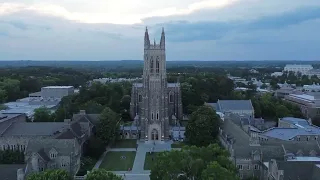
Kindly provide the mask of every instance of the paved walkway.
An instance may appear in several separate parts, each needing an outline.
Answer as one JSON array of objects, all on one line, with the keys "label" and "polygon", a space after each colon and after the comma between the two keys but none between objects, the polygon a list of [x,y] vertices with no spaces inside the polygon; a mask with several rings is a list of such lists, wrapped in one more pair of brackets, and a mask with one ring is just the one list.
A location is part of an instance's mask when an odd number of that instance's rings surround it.
[{"label": "paved walkway", "polygon": [[121,176],[126,180],[150,180],[149,176],[150,174],[150,170],[144,170],[144,165],[146,153],[147,153],[153,150],[155,152],[170,151],[171,149],[171,141],[167,141],[169,142],[158,142],[154,144],[153,142],[148,143],[142,142],[138,142],[138,146],[137,150],[134,148],[107,148],[106,150],[96,163],[93,169],[98,169],[108,151],[136,151],[136,155],[133,166],[132,171],[128,172],[129,171],[113,171],[113,174],[114,173]]}]

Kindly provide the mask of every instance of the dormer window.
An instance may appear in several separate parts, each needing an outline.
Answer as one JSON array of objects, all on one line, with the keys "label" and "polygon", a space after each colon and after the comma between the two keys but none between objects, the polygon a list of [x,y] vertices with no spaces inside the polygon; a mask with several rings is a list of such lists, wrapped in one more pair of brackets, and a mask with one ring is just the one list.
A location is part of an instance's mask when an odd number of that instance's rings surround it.
[{"label": "dormer window", "polygon": [[53,159],[57,157],[57,154],[53,153],[51,153],[50,156],[51,159]]},{"label": "dormer window", "polygon": [[50,159],[54,159],[57,158],[57,154],[58,154],[56,150],[55,149],[51,149],[49,152]]}]

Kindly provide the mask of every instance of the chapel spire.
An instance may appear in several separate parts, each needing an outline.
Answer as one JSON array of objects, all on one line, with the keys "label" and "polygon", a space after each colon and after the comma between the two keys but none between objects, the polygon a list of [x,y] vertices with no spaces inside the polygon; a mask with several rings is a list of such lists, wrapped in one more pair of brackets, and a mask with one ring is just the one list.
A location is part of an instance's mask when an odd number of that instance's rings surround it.
[{"label": "chapel spire", "polygon": [[164,29],[162,26],[162,31],[161,35],[160,46],[162,49],[165,49],[165,34]]},{"label": "chapel spire", "polygon": [[144,41],[144,47],[145,49],[149,49],[150,45],[149,34],[148,33],[148,29],[146,26]]}]

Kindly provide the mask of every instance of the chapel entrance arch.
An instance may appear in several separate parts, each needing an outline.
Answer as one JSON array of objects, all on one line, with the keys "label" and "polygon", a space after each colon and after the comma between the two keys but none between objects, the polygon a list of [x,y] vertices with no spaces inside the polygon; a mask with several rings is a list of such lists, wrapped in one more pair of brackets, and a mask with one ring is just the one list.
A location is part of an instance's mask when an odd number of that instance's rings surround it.
[{"label": "chapel entrance arch", "polygon": [[153,129],[151,133],[151,140],[159,140],[159,133],[157,129]]}]

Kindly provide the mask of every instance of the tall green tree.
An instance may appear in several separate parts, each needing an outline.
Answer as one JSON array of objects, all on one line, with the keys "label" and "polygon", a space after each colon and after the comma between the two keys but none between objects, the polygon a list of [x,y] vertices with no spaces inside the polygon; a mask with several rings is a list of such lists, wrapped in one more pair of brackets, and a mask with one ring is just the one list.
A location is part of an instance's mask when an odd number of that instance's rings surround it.
[{"label": "tall green tree", "polygon": [[33,121],[36,122],[49,122],[53,120],[53,118],[52,118],[50,110],[45,107],[41,107],[34,110],[34,117]]},{"label": "tall green tree", "polygon": [[106,107],[102,112],[100,116],[100,120],[98,125],[97,126],[97,135],[106,145],[115,141],[117,137],[119,132],[120,122],[121,120],[118,114],[116,113],[108,107]]},{"label": "tall green tree", "polygon": [[187,143],[191,145],[202,146],[206,146],[210,144],[215,142],[219,132],[220,122],[220,120],[216,113],[211,107],[204,105],[205,106],[200,106],[196,111],[192,113],[189,120],[188,121],[188,125],[187,125],[185,134]]},{"label": "tall green tree", "polygon": [[123,178],[111,172],[109,172],[103,169],[92,170],[86,177],[86,180],[123,180]]},{"label": "tall green tree", "polygon": [[[180,180],[185,179],[202,180],[202,176],[209,177],[211,176],[216,177],[221,177],[221,179],[229,178],[232,174],[236,178],[236,168],[228,158],[228,153],[224,150],[220,148],[218,144],[214,144],[207,147],[199,147],[191,146],[193,147],[184,146],[181,151],[170,151],[162,152],[158,154],[153,165],[151,168],[150,180]],[[213,162],[215,166],[209,165]],[[221,174],[219,170],[223,170]],[[217,163],[220,166],[216,166]]]},{"label": "tall green tree", "polygon": [[208,165],[206,169],[203,170],[201,175],[202,179],[209,180],[221,180],[219,179],[228,180],[240,180],[238,176],[237,178],[237,174],[221,166],[217,161],[213,161]]},{"label": "tall green tree", "polygon": [[60,169],[56,169],[58,170],[46,170],[42,172],[30,174],[27,178],[26,180],[71,180],[73,179],[67,171]]}]

